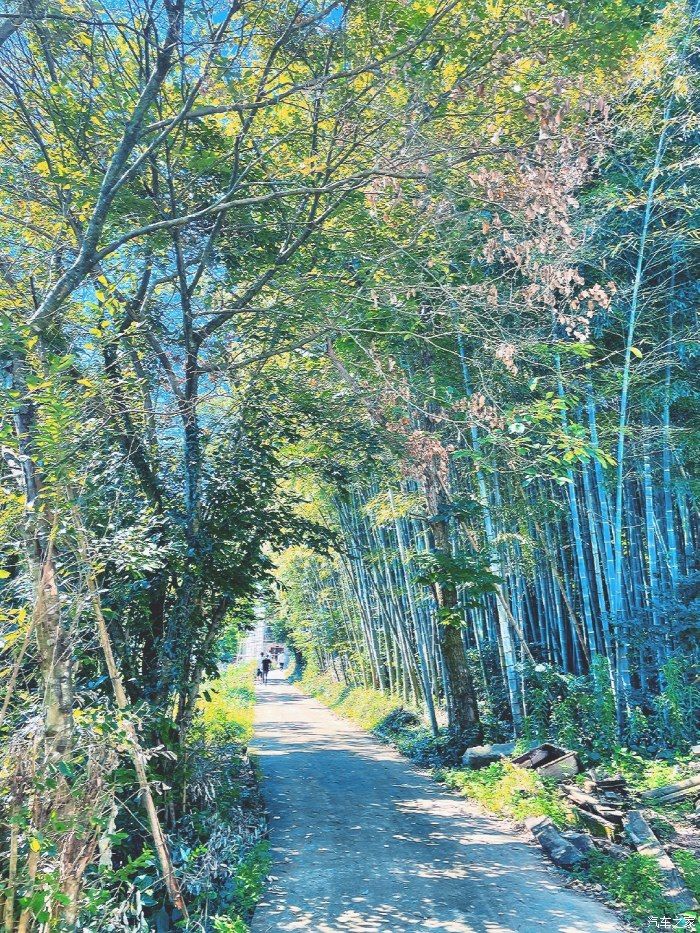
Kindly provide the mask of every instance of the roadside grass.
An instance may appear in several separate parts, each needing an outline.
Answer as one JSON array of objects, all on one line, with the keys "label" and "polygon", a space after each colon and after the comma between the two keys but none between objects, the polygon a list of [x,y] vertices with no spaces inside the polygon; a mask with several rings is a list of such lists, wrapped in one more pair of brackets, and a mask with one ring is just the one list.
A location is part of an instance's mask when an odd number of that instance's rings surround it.
[{"label": "roadside grass", "polygon": [[307,669],[298,682],[301,689],[308,694],[320,700],[324,705],[369,731],[374,731],[388,715],[399,708],[396,698],[389,697],[374,689],[361,687],[350,687],[335,680],[331,674],[323,674]]},{"label": "roadside grass", "polygon": [[329,708],[371,732],[383,741],[393,745],[404,755],[423,766],[436,767],[457,764],[452,737],[445,728],[437,736],[433,736],[416,709],[402,702],[399,698],[388,696],[373,688],[347,686],[336,681],[330,673],[323,674],[307,668],[297,682],[304,692],[316,698]]},{"label": "roadside grass", "polygon": [[554,783],[537,775],[534,771],[520,768],[506,761],[498,762],[479,770],[457,768],[438,772],[437,777],[443,780],[445,784],[497,815],[517,821],[523,821],[529,817],[548,816],[561,829],[572,828],[575,823],[574,812],[558,792]]},{"label": "roadside grass", "polygon": [[[654,858],[633,852],[624,860],[615,859],[600,852],[593,852],[589,858],[586,870],[577,872],[583,880],[599,884],[607,891],[613,905],[623,910],[632,921],[647,928],[653,919],[667,918],[677,925],[679,918],[678,907],[663,896],[663,885],[658,866]],[[674,852],[674,860],[681,871],[688,887],[696,897],[700,896],[700,886],[698,876],[700,861],[689,852]],[[668,929],[696,929],[696,919],[691,911],[685,926],[664,927]]]},{"label": "roadside grass", "polygon": [[700,857],[686,850],[679,849],[674,852],[673,857],[674,861],[681,871],[688,887],[700,902]]},{"label": "roadside grass", "polygon": [[247,758],[246,748],[253,735],[255,697],[254,682],[256,664],[230,665],[222,671],[221,676],[204,684],[200,692],[190,746],[190,792],[193,802],[187,825],[183,833],[190,852],[184,871],[186,887],[192,901],[193,913],[205,929],[221,933],[246,933],[252,914],[261,895],[270,864],[269,845],[263,837],[266,824],[255,764]]},{"label": "roadside grass", "polygon": [[626,779],[630,788],[635,791],[649,790],[676,782],[689,776],[693,773],[689,767],[692,759],[688,756],[679,756],[672,760],[645,758],[636,752],[631,751],[625,748],[616,748],[610,758],[603,762],[603,769],[611,773],[620,772]]},{"label": "roadside grass", "polygon": [[202,687],[197,705],[199,716],[207,741],[211,744],[233,741],[246,745],[252,739],[255,701],[254,679],[256,666],[255,662],[244,665],[231,665],[224,670],[220,678],[205,683]]},{"label": "roadside grass", "polygon": [[630,854],[624,861],[615,859],[595,851],[589,858],[587,869],[578,873],[584,880],[602,885],[617,906],[623,909],[629,917],[641,923],[647,923],[650,917],[674,917],[677,911],[670,902],[663,897],[663,889],[657,864],[653,858],[636,853]]}]

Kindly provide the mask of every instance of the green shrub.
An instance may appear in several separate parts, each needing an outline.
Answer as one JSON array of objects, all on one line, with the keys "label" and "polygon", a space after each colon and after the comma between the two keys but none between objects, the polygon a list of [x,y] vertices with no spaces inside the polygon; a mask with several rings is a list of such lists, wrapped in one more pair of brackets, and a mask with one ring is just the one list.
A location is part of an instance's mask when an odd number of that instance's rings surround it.
[{"label": "green shrub", "polygon": [[388,696],[375,689],[360,687],[351,687],[339,682],[329,673],[322,674],[307,668],[298,684],[302,690],[318,699],[325,705],[371,732],[390,715],[402,707],[402,702],[395,697]]},{"label": "green shrub", "polygon": [[562,828],[572,825],[574,821],[573,812],[560,796],[554,783],[540,777],[534,771],[517,767],[509,762],[497,762],[481,770],[455,769],[446,771],[441,775],[448,785],[496,814],[520,821],[531,816],[549,816],[557,826]]},{"label": "green shrub", "polygon": [[188,778],[188,809],[176,826],[182,857],[182,873],[193,919],[210,916],[216,933],[244,933],[260,894],[269,863],[266,843],[259,841],[265,825],[262,800],[256,787],[251,785],[249,764],[244,757],[244,747],[252,737],[255,699],[254,682],[255,663],[226,667],[219,678],[205,684],[201,690],[195,719],[189,735],[186,763]]},{"label": "green shrub", "polygon": [[632,789],[640,791],[657,788],[683,779],[689,772],[686,760],[680,759],[674,762],[663,759],[650,759],[626,748],[616,748],[609,762],[609,770],[618,771],[623,774]]},{"label": "green shrub", "polygon": [[434,736],[416,711],[405,707],[399,698],[387,695],[373,688],[351,687],[340,683],[329,673],[323,674],[307,669],[299,683],[302,690],[318,699],[329,708],[355,722],[363,728],[374,733],[380,739],[396,746],[400,752],[423,766],[432,767],[452,766],[459,763],[461,746],[448,730],[441,730],[440,735]]},{"label": "green shrub", "polygon": [[700,690],[697,684],[697,668],[686,658],[672,657],[661,668],[664,685],[662,692],[654,701],[656,715],[659,721],[659,730],[667,746],[672,749],[686,751],[697,738],[697,724],[700,711]]},{"label": "green shrub", "polygon": [[576,677],[559,673],[549,665],[529,666],[525,672],[528,713],[525,724],[525,738],[534,741],[555,741],[582,754],[584,760],[595,763],[610,757],[616,745],[616,712],[608,661],[600,655],[593,659],[589,675]]},{"label": "green shrub", "polygon": [[228,914],[216,916],[213,920],[215,933],[245,933],[248,929],[246,921],[250,919],[262,893],[266,878],[269,872],[271,861],[268,842],[262,840],[251,849],[237,867],[235,882],[235,892]]},{"label": "green shrub", "polygon": [[673,854],[673,860],[682,872],[685,881],[688,887],[699,901],[700,899],[700,858],[689,851],[685,850],[676,850]]},{"label": "green shrub", "polygon": [[249,926],[240,918],[234,918],[218,916],[213,918],[213,927],[214,933],[247,933]]},{"label": "green shrub", "polygon": [[255,699],[254,682],[255,662],[245,665],[232,665],[224,669],[221,677],[203,685],[197,707],[197,725],[208,742],[216,744],[231,742],[248,743],[252,737]]},{"label": "green shrub", "polygon": [[663,888],[657,863],[654,858],[636,853],[632,854],[622,861],[595,852],[590,855],[587,875],[588,879],[603,885],[614,899],[623,907],[629,915],[639,921],[645,921],[652,917],[675,917],[678,913],[677,908],[669,901],[663,897]]}]

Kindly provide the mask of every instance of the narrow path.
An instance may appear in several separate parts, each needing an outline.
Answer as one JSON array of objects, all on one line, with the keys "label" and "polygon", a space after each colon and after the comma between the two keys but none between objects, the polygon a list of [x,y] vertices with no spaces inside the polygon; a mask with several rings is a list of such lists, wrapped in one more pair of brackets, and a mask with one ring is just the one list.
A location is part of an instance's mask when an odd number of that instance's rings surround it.
[{"label": "narrow path", "polygon": [[270,813],[273,879],[253,919],[252,932],[305,931],[312,933],[356,933],[428,931],[447,933],[613,933],[621,930],[613,914],[593,900],[566,888],[557,872],[545,864],[538,851],[499,822],[475,812],[464,800],[439,787],[391,750],[281,680],[277,674],[266,687],[259,687],[254,748],[264,774],[264,793]]}]

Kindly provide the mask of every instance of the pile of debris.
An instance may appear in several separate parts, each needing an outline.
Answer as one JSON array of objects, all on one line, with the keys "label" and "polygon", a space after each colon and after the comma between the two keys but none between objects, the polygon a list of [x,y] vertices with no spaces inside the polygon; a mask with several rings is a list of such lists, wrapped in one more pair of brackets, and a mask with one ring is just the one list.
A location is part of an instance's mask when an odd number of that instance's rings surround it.
[{"label": "pile of debris", "polygon": [[[545,743],[532,748],[524,754],[512,759],[512,763],[524,768],[537,770],[540,775],[557,779],[573,776],[581,771],[580,761],[575,753],[549,743]],[[475,746],[467,749],[463,757],[463,764],[470,769],[476,770],[512,756],[515,749],[515,742],[510,743]]]},{"label": "pile of debris", "polygon": [[[700,808],[700,773],[682,781],[637,794],[630,789],[623,775],[604,776],[591,769],[582,783],[570,783],[571,779],[584,771],[576,753],[546,742],[509,761],[520,767],[534,770],[540,775],[557,781],[563,794],[568,800],[580,826],[586,832],[560,831],[549,817],[532,817],[525,824],[552,863],[569,871],[584,865],[592,851],[599,850],[616,858],[625,859],[632,850],[655,859],[663,885],[663,896],[680,911],[698,911],[700,906],[664,847],[657,837],[641,808],[645,803],[655,805],[696,798]],[[471,768],[478,768],[513,755],[513,746],[481,746],[468,750],[464,757],[464,763]]]},{"label": "pile of debris", "polygon": [[622,775],[616,775],[612,777],[599,777],[595,771],[591,771],[587,780],[581,785],[563,785],[562,790],[572,803],[572,807],[579,823],[587,829],[593,836],[614,842],[618,836],[623,823],[625,812],[632,803],[626,781]]}]

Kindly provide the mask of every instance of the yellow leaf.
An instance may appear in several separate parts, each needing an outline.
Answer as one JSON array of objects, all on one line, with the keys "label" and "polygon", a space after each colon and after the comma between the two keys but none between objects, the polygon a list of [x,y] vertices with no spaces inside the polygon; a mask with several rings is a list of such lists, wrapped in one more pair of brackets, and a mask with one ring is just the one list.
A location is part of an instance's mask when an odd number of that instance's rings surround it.
[{"label": "yellow leaf", "polygon": [[38,839],[32,838],[30,842],[30,849],[35,852],[39,852],[41,849],[41,845]]},{"label": "yellow leaf", "polygon": [[637,347],[633,346],[632,345],[631,350],[631,351],[637,358],[641,359],[643,356],[642,352]]}]

